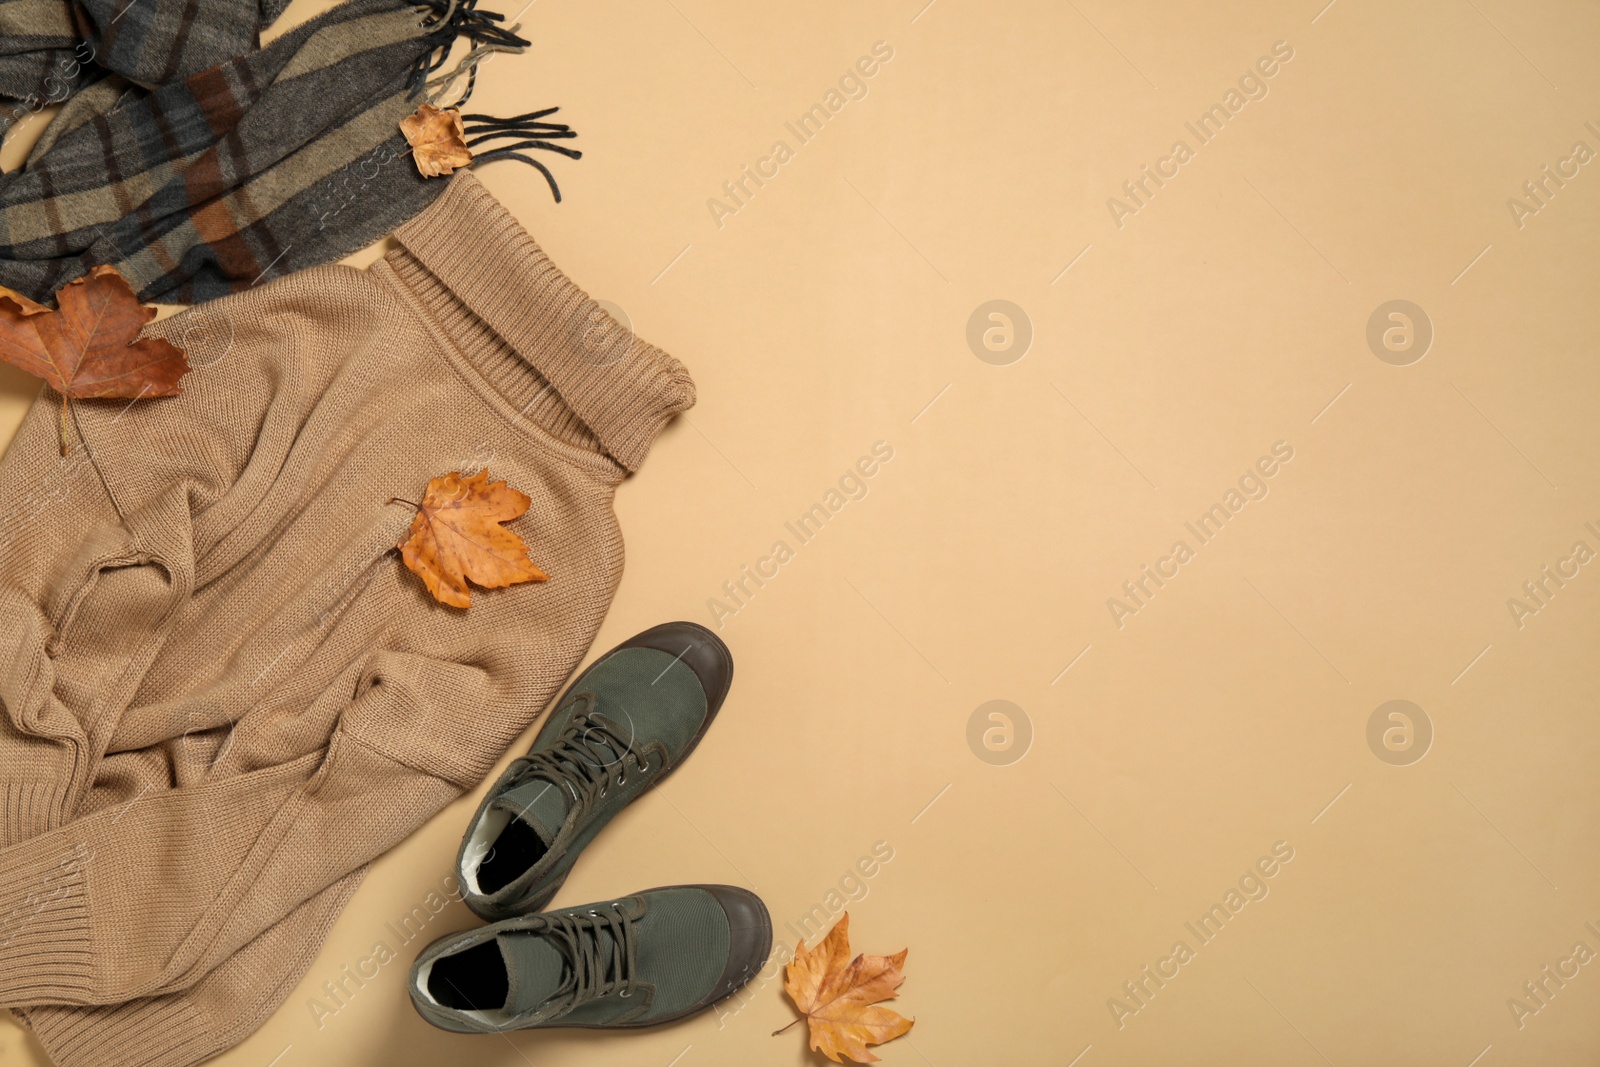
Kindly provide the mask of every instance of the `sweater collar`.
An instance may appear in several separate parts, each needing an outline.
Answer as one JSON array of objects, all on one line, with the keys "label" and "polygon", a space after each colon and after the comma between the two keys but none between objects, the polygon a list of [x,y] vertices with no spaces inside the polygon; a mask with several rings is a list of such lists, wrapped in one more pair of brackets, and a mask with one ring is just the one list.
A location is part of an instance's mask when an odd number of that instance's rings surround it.
[{"label": "sweater collar", "polygon": [[566,442],[604,452],[629,471],[638,469],[658,432],[673,415],[694,405],[695,387],[685,367],[669,354],[635,336],[561,271],[514,218],[469,172],[459,171],[431,206],[394,233],[400,247],[384,258],[397,277],[456,344],[468,365],[518,413]]}]

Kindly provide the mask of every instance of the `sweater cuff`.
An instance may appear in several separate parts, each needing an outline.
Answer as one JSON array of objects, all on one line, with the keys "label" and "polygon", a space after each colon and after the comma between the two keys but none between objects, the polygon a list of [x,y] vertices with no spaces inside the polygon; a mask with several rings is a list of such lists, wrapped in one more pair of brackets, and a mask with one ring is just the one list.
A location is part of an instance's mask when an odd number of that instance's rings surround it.
[{"label": "sweater cuff", "polygon": [[46,1051],[54,1067],[190,1067],[232,1048],[258,1029],[285,1000],[310,967],[340,912],[359,886],[366,870],[362,868],[322,891],[214,969],[191,988],[179,992],[102,1007],[34,1006],[15,1010]]},{"label": "sweater cuff", "polygon": [[35,848],[31,841],[0,852],[0,1005],[80,1001],[91,992],[95,969],[85,871],[92,850],[81,844],[67,850]]},{"label": "sweater cuff", "polygon": [[[401,280],[460,345],[467,360],[516,409],[531,418],[559,423],[567,412],[581,421],[604,451],[630,471],[638,469],[657,433],[673,415],[694,405],[695,387],[684,365],[659,348],[640,339],[597,304],[552,261],[517,221],[470,173],[462,170],[429,208],[395,232],[401,248],[386,259]],[[551,391],[560,399],[562,413],[541,411]],[[477,322],[489,328],[498,343],[486,343]]]},{"label": "sweater cuff", "polygon": [[30,1028],[56,1067],[170,1067],[174,1064],[196,1064],[221,1050],[210,1038],[211,1032],[203,1014],[192,1003],[174,996],[95,1008],[34,1007],[13,1009],[16,1015]]},{"label": "sweater cuff", "polygon": [[[43,833],[56,823],[63,791],[58,783],[34,778],[0,784],[0,849],[28,840]],[[4,933],[0,931],[0,941],[4,940]]]}]

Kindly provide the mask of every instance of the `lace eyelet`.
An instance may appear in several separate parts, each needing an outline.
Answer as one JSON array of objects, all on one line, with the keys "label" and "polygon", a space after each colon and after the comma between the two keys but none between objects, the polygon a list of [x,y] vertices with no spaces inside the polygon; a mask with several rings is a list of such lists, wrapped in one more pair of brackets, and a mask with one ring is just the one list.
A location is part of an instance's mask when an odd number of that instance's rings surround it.
[{"label": "lace eyelet", "polygon": [[627,998],[631,996],[631,990],[625,990],[619,993],[619,998]]}]

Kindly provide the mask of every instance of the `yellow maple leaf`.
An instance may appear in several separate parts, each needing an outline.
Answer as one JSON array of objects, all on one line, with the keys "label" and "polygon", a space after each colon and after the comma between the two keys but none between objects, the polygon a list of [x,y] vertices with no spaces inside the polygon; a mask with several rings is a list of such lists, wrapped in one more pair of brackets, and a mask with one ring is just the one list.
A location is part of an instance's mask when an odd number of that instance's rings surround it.
[{"label": "yellow maple leaf", "polygon": [[458,471],[431,479],[421,504],[405,501],[418,509],[407,536],[400,546],[405,565],[420,576],[438,602],[465,609],[471,604],[468,580],[484,588],[499,588],[523,582],[548,580],[548,575],[530,560],[527,547],[517,535],[500,524],[522,516],[532,503],[529,497],[501,481],[489,483],[486,469],[465,480]]},{"label": "yellow maple leaf", "polygon": [[911,1030],[913,1022],[878,1003],[896,997],[898,987],[904,980],[902,969],[908,950],[889,956],[850,955],[848,932],[849,918],[847,911],[817,946],[810,949],[799,942],[794,959],[787,964],[784,989],[809,1023],[810,1049],[823,1052],[831,1061],[842,1062],[841,1054],[856,1063],[876,1062],[879,1058],[867,1050],[868,1044],[882,1044]]}]

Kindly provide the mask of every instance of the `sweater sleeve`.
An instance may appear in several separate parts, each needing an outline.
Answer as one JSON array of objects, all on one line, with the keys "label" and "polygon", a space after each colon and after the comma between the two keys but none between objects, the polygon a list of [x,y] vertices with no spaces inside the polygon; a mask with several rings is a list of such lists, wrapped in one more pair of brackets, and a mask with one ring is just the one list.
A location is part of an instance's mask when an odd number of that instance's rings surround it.
[{"label": "sweater sleeve", "polygon": [[401,690],[380,684],[364,691],[347,710],[327,749],[279,766],[138,799],[120,809],[106,808],[0,851],[0,1005],[107,1005],[186,989],[291,911],[404,839],[463,790],[459,784],[420,769],[360,738],[361,723],[388,718]]},{"label": "sweater sleeve", "polygon": [[198,981],[190,989],[115,1005],[88,1007],[41,1005],[17,1011],[42,1045],[55,1067],[151,1067],[204,1061],[239,1043],[260,1026],[310,968],[313,958],[309,950],[322,945],[338,914],[362,881],[363,870],[338,881],[304,903]]}]

